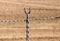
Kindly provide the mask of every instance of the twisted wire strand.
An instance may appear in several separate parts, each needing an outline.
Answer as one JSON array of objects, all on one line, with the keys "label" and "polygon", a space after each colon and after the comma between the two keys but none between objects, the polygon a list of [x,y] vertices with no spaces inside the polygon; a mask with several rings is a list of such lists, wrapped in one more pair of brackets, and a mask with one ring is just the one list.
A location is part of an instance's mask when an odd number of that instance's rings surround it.
[{"label": "twisted wire strand", "polygon": [[24,11],[26,15],[26,21],[25,19],[26,23],[26,41],[29,41],[29,25],[28,27],[29,23],[29,19],[30,9],[30,7],[27,13],[26,8],[24,8]]},{"label": "twisted wire strand", "polygon": [[[56,16],[56,17],[44,18],[29,18],[29,21],[38,20],[51,20],[60,18],[60,16]],[[60,10],[60,9],[48,9],[44,8],[46,9],[42,8],[36,8],[38,9],[34,8],[29,8],[28,12],[25,10],[28,8],[24,8],[25,15],[26,13],[29,14],[30,14],[31,10]],[[16,20],[18,19],[14,20],[0,20],[0,22],[23,22],[27,20],[25,19],[21,20],[23,19]]]},{"label": "twisted wire strand", "polygon": [[60,16],[56,16],[56,17],[44,18],[35,18],[29,19],[30,21],[37,20],[50,20],[59,19],[60,17]]},{"label": "twisted wire strand", "polygon": [[[59,19],[60,17],[60,16],[55,16],[57,17],[45,18],[29,18],[29,19],[28,24],[29,22],[29,21],[38,20],[50,20]],[[23,19],[24,20],[21,19],[19,20],[0,20],[0,22],[23,22],[27,20]]]},{"label": "twisted wire strand", "polygon": [[11,22],[23,22],[25,20],[0,20],[0,22],[8,22],[6,23]]}]

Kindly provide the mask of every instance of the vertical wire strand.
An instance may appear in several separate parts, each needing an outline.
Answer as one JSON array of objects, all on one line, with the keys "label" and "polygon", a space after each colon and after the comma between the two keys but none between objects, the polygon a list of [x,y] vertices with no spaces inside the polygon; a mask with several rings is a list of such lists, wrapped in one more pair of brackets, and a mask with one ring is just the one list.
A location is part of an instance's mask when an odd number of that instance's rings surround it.
[{"label": "vertical wire strand", "polygon": [[29,25],[28,27],[29,23],[29,19],[30,9],[30,7],[27,13],[26,8],[24,8],[24,11],[26,15],[26,41],[29,41]]}]

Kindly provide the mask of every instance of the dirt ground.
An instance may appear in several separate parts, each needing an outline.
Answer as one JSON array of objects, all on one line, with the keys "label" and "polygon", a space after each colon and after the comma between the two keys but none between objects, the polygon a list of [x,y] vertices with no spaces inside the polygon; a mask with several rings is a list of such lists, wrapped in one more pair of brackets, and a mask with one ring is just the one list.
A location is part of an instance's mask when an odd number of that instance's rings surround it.
[{"label": "dirt ground", "polygon": [[[25,20],[26,18],[24,11],[24,7],[27,8],[25,7],[29,8],[27,7],[31,8],[31,12],[29,17],[30,19],[37,18],[48,18],[58,16],[60,16],[60,1],[58,0],[0,0],[0,20]],[[32,41],[60,41],[60,19],[54,19],[52,20],[35,20],[29,21],[29,38],[30,36],[29,40]],[[0,22],[0,41],[26,41],[26,25],[25,21],[21,21],[23,22]]]}]

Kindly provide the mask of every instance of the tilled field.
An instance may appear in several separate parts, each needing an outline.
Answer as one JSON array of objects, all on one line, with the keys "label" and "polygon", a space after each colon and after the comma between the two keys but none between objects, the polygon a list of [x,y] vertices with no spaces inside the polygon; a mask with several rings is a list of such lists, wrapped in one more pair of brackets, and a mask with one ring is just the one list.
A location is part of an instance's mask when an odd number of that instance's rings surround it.
[{"label": "tilled field", "polygon": [[[26,41],[26,23],[25,22],[26,16],[24,12],[24,9],[22,8],[26,7],[24,8],[29,7],[31,8],[31,12],[29,18],[29,40],[32,41],[60,41],[60,19],[59,18],[55,19],[53,19],[55,17],[60,16],[60,1],[58,0],[48,0],[50,1],[46,0],[31,0],[27,1],[23,0],[19,1],[20,0],[16,1],[18,0],[0,0],[0,41]],[[4,20],[22,20],[20,21],[15,21],[17,22],[13,21],[14,22],[7,21],[9,22],[5,21],[1,21]],[[39,17],[40,18],[45,18],[41,20],[41,19],[39,21]],[[47,18],[52,18],[52,19],[45,19]]]}]

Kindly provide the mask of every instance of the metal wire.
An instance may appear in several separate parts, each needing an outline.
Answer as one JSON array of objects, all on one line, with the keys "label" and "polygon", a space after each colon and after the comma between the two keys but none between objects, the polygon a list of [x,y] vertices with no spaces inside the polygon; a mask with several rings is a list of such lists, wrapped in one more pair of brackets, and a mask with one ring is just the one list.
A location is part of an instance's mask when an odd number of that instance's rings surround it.
[{"label": "metal wire", "polygon": [[[38,20],[48,20],[59,19],[60,17],[60,16],[53,17],[47,18],[29,18],[29,13],[30,15],[31,9],[31,8],[30,7],[27,11],[26,8],[24,8],[24,12],[26,16],[26,19],[24,20],[21,19],[17,20],[0,20],[0,22],[21,22],[25,21],[26,23],[26,41],[29,41],[29,28],[28,24],[29,26],[29,21]],[[32,9],[33,10],[45,10],[43,9]],[[54,9],[50,9],[48,10],[53,10]],[[45,9],[47,10],[49,9]]]},{"label": "metal wire", "polygon": [[56,16],[56,17],[44,18],[29,18],[25,20],[19,19],[21,20],[0,20],[0,22],[23,22],[29,20],[28,22],[29,24],[29,21],[38,20],[50,20],[59,19],[60,17],[60,16]]},{"label": "metal wire", "polygon": [[8,22],[6,23],[11,22],[21,22],[25,20],[0,20],[0,22]]},{"label": "metal wire", "polygon": [[[32,10],[60,10],[60,9],[54,9],[44,8],[46,9],[42,8],[24,8],[24,11],[26,15],[26,20],[18,19],[20,20],[0,20],[0,22],[21,22],[29,20],[29,21],[38,20],[51,20],[60,18],[60,16],[53,17],[47,18],[28,18],[31,11]],[[27,9],[28,9],[28,10],[27,11]],[[28,17],[27,18],[27,16],[28,16]]]},{"label": "metal wire", "polygon": [[[28,25],[29,25],[29,15],[31,10],[30,10],[30,8],[27,11],[26,8],[24,8],[24,11],[26,15],[26,41],[29,41],[29,26]],[[28,12],[27,12],[28,11]]]},{"label": "metal wire", "polygon": [[28,19],[31,21],[36,20],[50,20],[59,19],[60,17],[60,16],[56,16],[56,17],[44,18],[32,18]]}]

